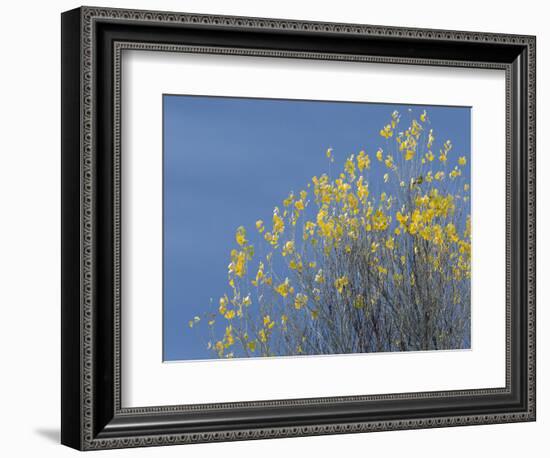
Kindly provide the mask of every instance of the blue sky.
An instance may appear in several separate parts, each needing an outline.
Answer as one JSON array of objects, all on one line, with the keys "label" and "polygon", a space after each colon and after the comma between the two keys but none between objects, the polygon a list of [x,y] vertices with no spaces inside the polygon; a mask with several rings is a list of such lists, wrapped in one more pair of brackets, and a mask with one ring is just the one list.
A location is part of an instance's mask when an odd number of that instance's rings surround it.
[{"label": "blue sky", "polygon": [[[452,139],[454,154],[470,156],[470,109],[465,107],[447,107],[439,106],[233,98],[197,96],[163,95],[164,182],[163,225],[164,229],[163,344],[165,361],[210,358],[214,355],[206,349],[207,337],[196,329],[190,329],[186,323],[194,316],[203,314],[226,290],[229,253],[234,244],[235,229],[242,225],[252,231],[256,219],[270,220],[274,206],[279,205],[291,190],[300,191],[313,176],[328,172],[325,151],[332,146],[336,159],[335,170],[340,170],[346,157],[363,149],[373,157],[376,149],[384,143],[378,133],[395,109],[403,114],[402,125],[408,125],[409,108],[416,118],[426,108],[439,141]],[[372,173],[370,179],[372,190],[376,190]]]}]

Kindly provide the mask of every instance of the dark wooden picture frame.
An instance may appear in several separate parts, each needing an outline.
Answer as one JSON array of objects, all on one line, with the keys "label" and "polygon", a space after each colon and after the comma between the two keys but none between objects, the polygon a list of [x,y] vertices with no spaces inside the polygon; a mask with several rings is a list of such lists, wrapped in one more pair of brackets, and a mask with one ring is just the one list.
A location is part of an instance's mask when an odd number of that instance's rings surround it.
[{"label": "dark wooden picture frame", "polygon": [[[62,444],[82,450],[374,431],[526,421],[535,421],[535,37],[527,36],[281,20],[82,7],[62,14]],[[310,399],[132,408],[121,407],[120,218],[120,55],[124,49],[281,57],[501,69],[506,71],[506,380],[505,388]]]}]

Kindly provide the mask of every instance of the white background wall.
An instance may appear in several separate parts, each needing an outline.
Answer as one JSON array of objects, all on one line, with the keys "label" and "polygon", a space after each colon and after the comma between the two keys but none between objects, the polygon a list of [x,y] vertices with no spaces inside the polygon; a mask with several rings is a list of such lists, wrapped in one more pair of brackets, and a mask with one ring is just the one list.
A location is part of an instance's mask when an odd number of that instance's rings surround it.
[{"label": "white background wall", "polygon": [[[2,63],[0,70],[0,432],[0,452],[4,456],[69,456],[77,453],[59,445],[60,249],[60,12],[78,6],[78,1],[29,2],[4,2],[1,11],[0,43]],[[548,232],[550,228],[550,218],[546,212],[550,181],[544,175],[550,172],[550,158],[545,152],[545,128],[549,122],[548,93],[550,32],[546,21],[548,14],[542,1],[479,1],[462,0],[458,2],[394,0],[374,2],[281,0],[266,2],[250,0],[130,0],[98,1],[94,5],[218,14],[242,15],[511,33],[538,35],[538,125],[539,129],[538,182],[538,421],[534,423],[289,439],[104,452],[109,456],[173,456],[206,457],[223,455],[227,457],[323,456],[354,455],[423,457],[518,456],[547,456],[550,422],[549,369],[550,337],[545,328],[550,325],[550,314],[546,306],[550,298]]]}]

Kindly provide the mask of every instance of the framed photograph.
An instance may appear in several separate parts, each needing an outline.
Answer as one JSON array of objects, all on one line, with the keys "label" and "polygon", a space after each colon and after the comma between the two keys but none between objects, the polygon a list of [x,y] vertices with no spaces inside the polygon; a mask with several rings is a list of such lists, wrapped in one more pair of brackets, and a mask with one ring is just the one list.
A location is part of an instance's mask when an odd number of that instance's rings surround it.
[{"label": "framed photograph", "polygon": [[535,419],[535,37],[498,34],[82,7],[62,14],[62,444],[82,450],[529,421]]}]

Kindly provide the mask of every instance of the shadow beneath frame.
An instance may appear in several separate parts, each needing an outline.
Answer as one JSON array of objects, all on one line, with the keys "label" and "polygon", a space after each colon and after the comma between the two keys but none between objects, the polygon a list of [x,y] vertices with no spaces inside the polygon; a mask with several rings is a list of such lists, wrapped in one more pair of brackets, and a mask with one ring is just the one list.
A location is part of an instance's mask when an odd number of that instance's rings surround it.
[{"label": "shadow beneath frame", "polygon": [[58,429],[46,428],[37,428],[39,429],[35,429],[35,433],[51,442],[60,443],[60,432]]}]

